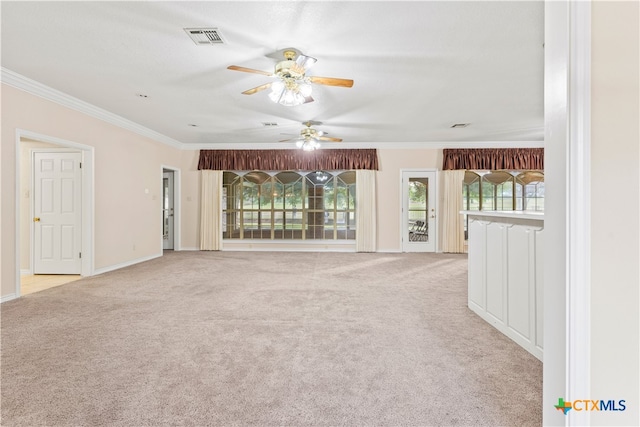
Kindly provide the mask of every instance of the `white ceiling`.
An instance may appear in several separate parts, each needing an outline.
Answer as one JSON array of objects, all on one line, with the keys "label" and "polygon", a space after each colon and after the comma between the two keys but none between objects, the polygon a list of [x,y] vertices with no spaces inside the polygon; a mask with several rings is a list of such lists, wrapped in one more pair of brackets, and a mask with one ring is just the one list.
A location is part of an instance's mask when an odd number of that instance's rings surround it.
[{"label": "white ceiling", "polygon": [[[195,147],[270,146],[300,131],[304,120],[322,121],[317,128],[345,141],[334,147],[366,148],[377,144],[467,146],[469,142],[540,143],[543,139],[543,79],[544,1],[442,1],[359,1],[321,2],[317,1],[101,2],[1,2],[2,67],[123,117],[181,143]],[[232,64],[271,72],[277,60],[268,56],[285,47],[293,47],[319,60],[306,75],[354,79],[353,88],[313,85],[315,102],[296,107],[286,107],[270,102],[267,90],[248,96],[240,92],[274,80],[270,77],[228,70]],[[216,27],[226,43],[197,47],[183,28]],[[262,122],[277,122],[277,128],[264,128]],[[450,128],[455,123],[471,123],[467,128]]]}]

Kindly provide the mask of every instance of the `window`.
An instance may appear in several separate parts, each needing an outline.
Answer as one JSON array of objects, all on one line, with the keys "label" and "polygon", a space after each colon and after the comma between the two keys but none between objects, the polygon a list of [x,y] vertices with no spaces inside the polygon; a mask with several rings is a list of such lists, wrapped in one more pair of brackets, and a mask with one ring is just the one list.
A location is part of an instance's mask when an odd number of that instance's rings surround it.
[{"label": "window", "polygon": [[481,179],[482,185],[482,199],[480,210],[514,210],[514,185],[515,187],[514,177],[511,173],[504,171],[494,171],[482,175]]},{"label": "window", "polygon": [[526,171],[516,175],[516,186],[517,190],[516,209],[519,210],[525,210],[544,211],[544,174],[539,171]]},{"label": "window", "polygon": [[355,171],[318,171],[308,172],[286,171],[252,171],[248,172],[223,172],[223,238],[228,239],[343,240],[354,240],[356,228],[355,213]]},{"label": "window", "polygon": [[[465,210],[533,210],[540,211],[544,210],[544,172],[535,170],[526,171],[466,171],[463,183],[462,197]],[[465,216],[464,226],[465,230],[465,241],[467,238],[467,229],[468,221]]]}]

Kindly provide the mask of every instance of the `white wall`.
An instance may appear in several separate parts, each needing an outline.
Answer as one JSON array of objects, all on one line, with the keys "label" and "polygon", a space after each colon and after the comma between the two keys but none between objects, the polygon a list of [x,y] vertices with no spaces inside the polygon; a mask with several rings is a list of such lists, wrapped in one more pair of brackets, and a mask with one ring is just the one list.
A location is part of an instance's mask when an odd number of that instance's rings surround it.
[{"label": "white wall", "polygon": [[[2,129],[1,137],[2,165],[1,250],[1,296],[6,298],[15,292],[16,276],[16,264],[22,256],[16,253],[17,224],[21,221],[16,216],[16,191],[17,161],[23,159],[16,142],[18,129],[52,138],[94,147],[94,267],[96,271],[103,271],[130,263],[162,255],[161,224],[162,165],[180,169],[183,183],[190,186],[182,195],[182,222],[183,238],[192,239],[196,236],[197,218],[199,185],[196,170],[185,170],[193,165],[193,157],[181,151],[106,122],[3,84],[2,89]],[[181,241],[183,247],[197,247],[197,240]]]},{"label": "white wall", "polygon": [[591,417],[592,425],[640,425],[639,365],[640,361],[639,297],[640,275],[639,227],[640,161],[640,3],[595,1],[592,6],[592,78],[591,204],[591,398],[596,399],[626,399],[627,409],[623,412],[594,412]]},{"label": "white wall", "polygon": [[565,2],[546,2],[545,9],[545,181],[545,234],[547,246],[544,259],[544,293],[543,300],[544,309],[543,402],[543,426],[564,426],[568,419],[553,407],[559,398],[570,399],[567,395],[566,306],[566,271],[567,256],[566,219],[567,181],[566,176],[567,154],[567,123],[568,119],[567,106],[568,40],[568,10]]},{"label": "white wall", "polygon": [[400,182],[402,169],[441,169],[442,150],[436,149],[378,149],[379,169],[377,176],[378,234],[378,252],[401,252],[400,227],[401,221],[401,205]]},{"label": "white wall", "polygon": [[[545,338],[543,402],[543,425],[639,426],[640,422],[639,366],[640,362],[639,226],[640,166],[640,6],[638,2],[595,1],[591,2],[547,2],[545,8],[545,168],[546,194],[545,229],[547,244],[545,262]],[[626,400],[625,411],[571,411],[565,415],[553,408],[559,397],[567,401],[584,400],[614,400],[620,410],[619,400]],[[575,199],[571,191],[582,185],[576,181],[583,165],[589,178],[581,198]],[[586,239],[575,231],[584,220]],[[585,77],[590,79],[590,90],[579,85]],[[591,20],[586,26],[590,33],[582,30],[588,13]],[[576,208],[586,205],[586,215]],[[580,319],[583,311],[587,319]],[[587,243],[578,248],[580,241]]]}]

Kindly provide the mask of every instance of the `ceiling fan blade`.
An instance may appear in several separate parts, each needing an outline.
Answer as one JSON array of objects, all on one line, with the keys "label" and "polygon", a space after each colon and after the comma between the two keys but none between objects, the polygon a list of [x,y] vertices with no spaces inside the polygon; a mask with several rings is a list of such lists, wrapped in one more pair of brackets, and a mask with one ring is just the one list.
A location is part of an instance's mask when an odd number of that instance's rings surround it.
[{"label": "ceiling fan blade", "polygon": [[231,65],[227,67],[227,69],[232,70],[245,72],[250,73],[261,74],[267,76],[273,76],[273,73],[254,69],[243,67],[237,66],[235,65]]},{"label": "ceiling fan blade", "polygon": [[341,138],[326,137],[322,136],[322,137],[317,138],[322,141],[343,142]]},{"label": "ceiling fan blade", "polygon": [[288,138],[290,139],[279,140],[279,142],[285,142],[299,139],[297,138]]},{"label": "ceiling fan blade", "polygon": [[249,95],[251,95],[259,91],[261,91],[270,87],[272,83],[267,83],[251,89],[245,90],[247,91],[242,92],[242,94]]},{"label": "ceiling fan blade", "polygon": [[332,86],[349,87],[349,88],[353,86],[353,80],[347,79],[335,78],[323,77],[313,76],[308,79],[313,83]]}]

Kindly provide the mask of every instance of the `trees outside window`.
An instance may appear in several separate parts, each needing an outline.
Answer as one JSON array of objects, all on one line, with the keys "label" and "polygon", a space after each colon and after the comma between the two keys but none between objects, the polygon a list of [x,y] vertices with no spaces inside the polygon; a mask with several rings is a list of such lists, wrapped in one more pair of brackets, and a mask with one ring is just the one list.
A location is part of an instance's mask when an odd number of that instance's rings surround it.
[{"label": "trees outside window", "polygon": [[355,219],[355,171],[314,171],[310,172],[288,171],[264,171],[234,172],[228,171],[223,173],[223,239],[288,239],[307,240],[322,239],[326,240],[355,239],[356,224]]}]

